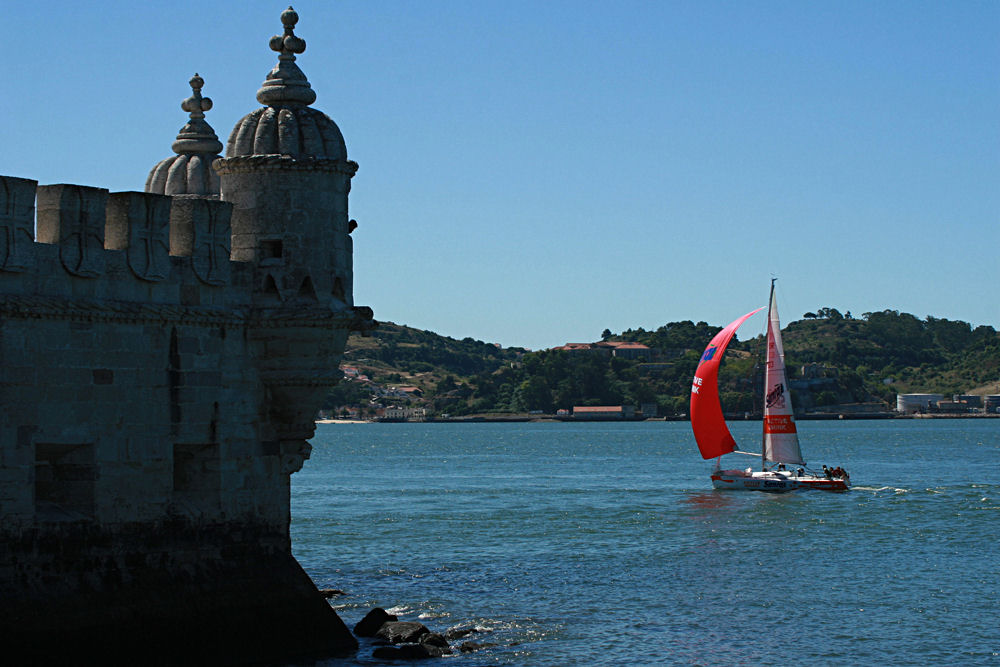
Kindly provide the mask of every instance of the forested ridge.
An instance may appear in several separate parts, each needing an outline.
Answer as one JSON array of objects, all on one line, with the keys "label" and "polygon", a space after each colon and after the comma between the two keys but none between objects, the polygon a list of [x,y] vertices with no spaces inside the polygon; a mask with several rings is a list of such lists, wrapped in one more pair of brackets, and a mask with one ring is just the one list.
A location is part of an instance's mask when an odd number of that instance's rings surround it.
[{"label": "forested ridge", "polygon": [[[691,381],[704,346],[721,327],[688,320],[668,323],[654,330],[632,329],[616,334],[606,329],[595,341],[636,342],[651,348],[642,359],[627,359],[599,352],[504,348],[470,338],[460,340],[387,322],[369,337],[351,336],[342,366],[355,369],[366,379],[349,378],[332,391],[325,405],[328,410],[357,406],[363,410],[378,403],[407,403],[421,405],[437,415],[501,414],[537,412],[550,413],[580,405],[656,405],[661,416],[686,414]],[[1000,393],[1000,334],[993,328],[928,316],[924,319],[890,309],[856,316],[823,307],[787,325],[782,334],[796,409],[813,409],[840,404],[882,402],[890,410],[898,393]],[[726,411],[755,411],[754,386],[762,336],[732,342],[720,372],[720,391]],[[381,387],[416,387],[405,398],[377,396]]]}]

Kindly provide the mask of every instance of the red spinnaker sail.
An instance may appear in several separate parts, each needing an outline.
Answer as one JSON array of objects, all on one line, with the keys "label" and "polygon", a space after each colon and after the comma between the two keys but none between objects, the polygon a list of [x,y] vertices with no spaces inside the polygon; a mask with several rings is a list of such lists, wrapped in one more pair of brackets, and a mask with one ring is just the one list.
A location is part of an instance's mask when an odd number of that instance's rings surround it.
[{"label": "red spinnaker sail", "polygon": [[725,422],[718,393],[718,369],[725,351],[736,331],[748,318],[760,311],[761,307],[737,319],[715,335],[706,348],[693,379],[690,407],[691,422],[697,444],[704,459],[714,458],[736,450],[736,444]]}]

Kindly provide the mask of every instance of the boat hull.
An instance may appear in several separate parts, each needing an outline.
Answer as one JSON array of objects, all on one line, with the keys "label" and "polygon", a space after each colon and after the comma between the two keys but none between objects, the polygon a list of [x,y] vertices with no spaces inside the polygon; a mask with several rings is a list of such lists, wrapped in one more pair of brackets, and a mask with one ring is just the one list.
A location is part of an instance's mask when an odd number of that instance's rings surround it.
[{"label": "boat hull", "polygon": [[784,472],[771,472],[736,470],[717,470],[712,472],[711,477],[713,487],[717,489],[779,493],[809,489],[831,491],[847,491],[850,487],[849,479],[821,477],[810,475],[804,475],[800,476]]}]

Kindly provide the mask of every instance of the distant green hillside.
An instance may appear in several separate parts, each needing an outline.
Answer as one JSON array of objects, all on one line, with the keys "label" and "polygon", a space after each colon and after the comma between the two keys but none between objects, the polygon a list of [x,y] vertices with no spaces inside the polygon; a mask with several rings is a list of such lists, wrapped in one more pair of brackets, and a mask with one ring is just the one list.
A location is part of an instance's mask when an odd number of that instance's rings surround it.
[{"label": "distant green hillside", "polygon": [[[630,329],[617,335],[605,330],[602,340],[642,343],[650,348],[649,358],[631,360],[599,353],[505,348],[467,338],[459,340],[386,322],[370,337],[351,336],[342,366],[358,369],[370,382],[353,379],[341,383],[329,396],[325,408],[334,410],[353,405],[368,409],[375,403],[420,405],[435,414],[455,415],[540,412],[549,413],[579,405],[657,404],[660,416],[687,413],[691,379],[705,345],[720,327],[680,320],[651,331]],[[802,410],[847,403],[884,402],[890,408],[897,393],[1000,393],[1000,335],[992,326],[971,327],[968,323],[929,317],[923,321],[912,315],[888,310],[855,317],[824,307],[787,326],[784,332],[785,353],[796,405]],[[732,343],[720,373],[720,390],[726,411],[755,411],[755,365],[762,337]],[[381,396],[391,387],[417,387],[403,396]]]},{"label": "distant green hillside", "polygon": [[[834,309],[820,309],[818,315],[789,324],[784,337],[786,358],[796,364],[819,363],[854,372],[875,391],[890,397],[896,393],[929,392],[949,395],[959,393],[999,393],[996,383],[1000,382],[1000,334],[991,326],[970,327],[969,323],[931,317],[921,320],[910,314],[889,310],[864,314],[861,319],[844,316]],[[884,379],[894,380],[891,385],[881,384]]]},{"label": "distant green hillside", "polygon": [[[349,338],[341,367],[356,368],[372,382],[344,381],[330,392],[323,408],[329,410],[350,406],[366,406],[373,398],[371,382],[380,389],[403,386],[417,387],[422,398],[410,400],[431,406],[450,404],[449,396],[467,396],[470,378],[492,375],[500,368],[516,361],[526,351],[519,348],[504,348],[467,337],[461,340],[389,322],[381,322],[378,328],[368,337],[353,335]],[[383,400],[385,404],[407,402],[396,400]]]}]

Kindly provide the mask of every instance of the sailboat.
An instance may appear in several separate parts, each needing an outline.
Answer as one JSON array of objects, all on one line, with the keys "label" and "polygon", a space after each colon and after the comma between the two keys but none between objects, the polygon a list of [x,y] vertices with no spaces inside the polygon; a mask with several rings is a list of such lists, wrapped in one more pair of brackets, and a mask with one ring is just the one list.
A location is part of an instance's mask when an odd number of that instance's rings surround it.
[{"label": "sailboat", "polygon": [[[846,473],[839,475],[825,469],[823,473],[809,471],[801,452],[788,385],[774,285],[772,278],[767,324],[763,427],[761,454],[740,451],[724,419],[718,391],[718,371],[724,352],[738,329],[749,318],[765,308],[758,308],[735,320],[713,337],[702,356],[693,379],[690,407],[691,422],[697,444],[704,459],[717,459],[711,474],[712,485],[718,489],[752,490],[772,492],[783,492],[799,489],[815,489],[846,492],[851,486]],[[720,456],[733,452],[761,456],[760,470],[752,468],[722,470]]]}]

